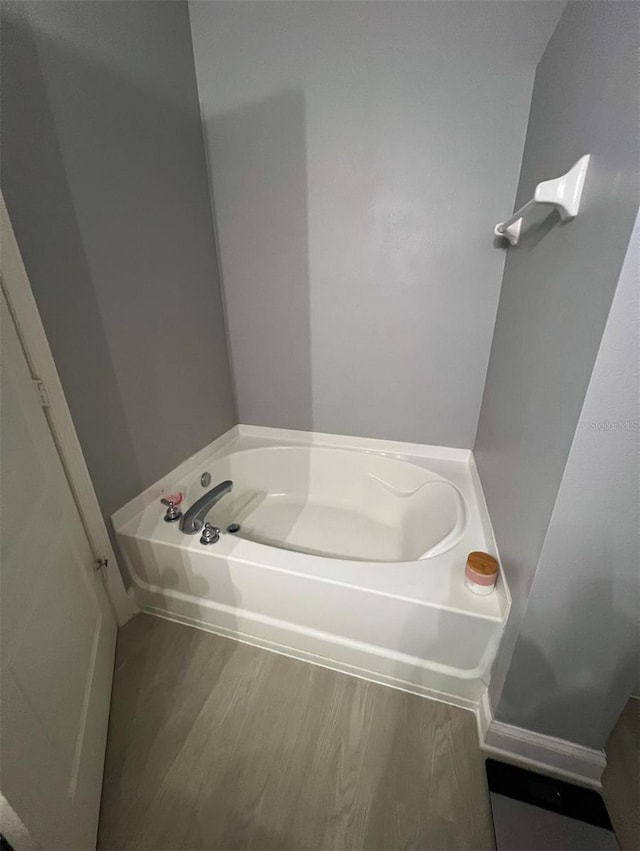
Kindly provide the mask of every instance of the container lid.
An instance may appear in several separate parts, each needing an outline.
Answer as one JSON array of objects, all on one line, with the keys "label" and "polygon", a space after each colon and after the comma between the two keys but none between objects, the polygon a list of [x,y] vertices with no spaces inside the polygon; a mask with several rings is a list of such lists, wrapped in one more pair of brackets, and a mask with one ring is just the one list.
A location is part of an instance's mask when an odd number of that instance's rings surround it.
[{"label": "container lid", "polygon": [[491,576],[498,573],[498,562],[494,557],[487,553],[478,551],[474,551],[469,554],[467,558],[467,566],[476,573],[485,576]]}]

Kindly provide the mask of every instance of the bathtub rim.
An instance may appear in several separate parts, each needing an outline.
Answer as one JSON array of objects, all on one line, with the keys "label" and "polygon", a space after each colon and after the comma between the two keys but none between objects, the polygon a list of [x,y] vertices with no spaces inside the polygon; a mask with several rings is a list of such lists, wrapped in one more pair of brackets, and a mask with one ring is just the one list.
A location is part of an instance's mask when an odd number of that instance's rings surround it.
[{"label": "bathtub rim", "polygon": [[436,462],[449,461],[468,464],[473,457],[472,450],[359,437],[242,424],[238,424],[210,442],[200,450],[188,457],[111,514],[111,519],[116,529],[129,521],[151,504],[159,500],[170,486],[170,480],[190,477],[203,462],[216,460],[227,452],[234,443],[243,440],[249,444],[244,449],[286,445],[309,446],[344,449],[386,456],[410,463],[412,458],[432,459]]}]

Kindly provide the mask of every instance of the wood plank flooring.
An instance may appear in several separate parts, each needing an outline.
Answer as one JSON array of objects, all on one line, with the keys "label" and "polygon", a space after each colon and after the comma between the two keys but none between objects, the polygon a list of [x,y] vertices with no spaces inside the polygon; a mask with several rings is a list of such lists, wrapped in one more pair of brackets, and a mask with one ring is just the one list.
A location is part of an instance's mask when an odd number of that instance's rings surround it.
[{"label": "wood plank flooring", "polygon": [[607,764],[603,777],[603,796],[622,851],[638,851],[640,847],[640,699],[630,698],[608,740],[606,748]]},{"label": "wood plank flooring", "polygon": [[255,851],[370,849],[403,851],[494,848],[488,793],[473,713],[368,682],[147,615],[139,615],[119,633],[98,845],[102,851],[117,849],[188,851],[251,849]]}]

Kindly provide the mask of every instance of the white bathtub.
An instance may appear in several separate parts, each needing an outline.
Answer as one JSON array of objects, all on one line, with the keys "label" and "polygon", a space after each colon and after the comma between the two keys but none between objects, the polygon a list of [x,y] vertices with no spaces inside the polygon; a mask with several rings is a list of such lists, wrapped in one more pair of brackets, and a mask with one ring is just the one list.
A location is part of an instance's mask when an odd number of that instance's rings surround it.
[{"label": "white bathtub", "polygon": [[[140,606],[144,610],[377,681],[469,706],[475,704],[484,688],[509,606],[508,592],[502,578],[494,595],[478,598],[463,586],[465,556],[472,550],[496,550],[471,454],[465,451],[239,426],[191,459],[118,511],[112,518]],[[176,524],[165,523],[160,496],[180,489],[186,492],[184,508],[217,483],[230,478],[235,487],[214,506],[207,519],[223,531],[218,543],[203,547],[199,534],[187,537]],[[199,481],[203,472],[211,473],[211,484],[204,488]],[[238,534],[225,533],[230,523],[241,524]]]}]

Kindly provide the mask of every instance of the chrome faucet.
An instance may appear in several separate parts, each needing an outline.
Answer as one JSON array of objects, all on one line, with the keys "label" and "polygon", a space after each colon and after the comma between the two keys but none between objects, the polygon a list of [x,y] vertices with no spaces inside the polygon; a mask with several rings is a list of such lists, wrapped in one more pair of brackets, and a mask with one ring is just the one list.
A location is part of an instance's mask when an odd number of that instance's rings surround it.
[{"label": "chrome faucet", "polygon": [[186,534],[196,534],[202,529],[206,516],[213,506],[226,494],[232,490],[234,483],[230,480],[225,480],[201,496],[183,515],[180,521],[180,530]]}]

